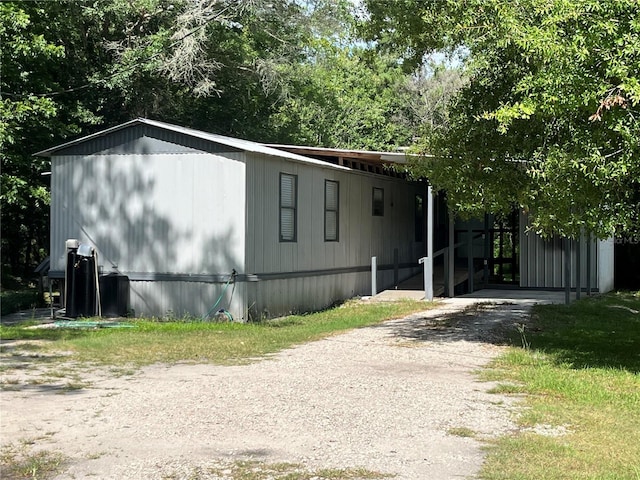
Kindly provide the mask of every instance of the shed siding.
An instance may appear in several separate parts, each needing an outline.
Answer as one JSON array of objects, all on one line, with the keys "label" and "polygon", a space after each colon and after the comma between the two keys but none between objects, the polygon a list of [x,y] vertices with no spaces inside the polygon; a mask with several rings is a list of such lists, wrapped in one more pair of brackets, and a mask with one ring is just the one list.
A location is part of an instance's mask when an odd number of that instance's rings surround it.
[{"label": "shed siding", "polygon": [[[566,256],[563,239],[556,237],[545,239],[529,230],[526,216],[521,216],[520,226],[520,286],[527,288],[562,288],[566,286],[564,261]],[[590,284],[592,288],[602,289],[605,285],[600,285],[599,276],[600,265],[599,256],[599,242],[592,240],[587,247],[587,241],[584,237],[580,243],[570,240],[570,263],[571,275],[570,282],[571,288],[575,288],[577,284],[576,272],[577,248],[580,247],[580,265],[581,279],[580,283],[583,290],[587,285],[587,248],[591,248],[591,261]]]},{"label": "shed siding", "polygon": [[[156,273],[229,274],[232,269],[244,271],[245,230],[244,215],[246,203],[244,186],[245,166],[241,153],[233,154],[237,161],[214,154],[185,154],[56,156],[52,158],[51,247],[51,270],[63,270],[65,261],[65,239],[76,238],[97,248],[100,263],[106,272],[115,269],[125,274]],[[160,314],[159,310],[147,311],[143,303],[135,306],[137,313]],[[190,292],[199,284],[192,283],[187,287]],[[181,305],[187,306],[191,300],[185,300]],[[180,315],[187,312],[173,310]],[[150,294],[149,299],[159,296]]]},{"label": "shed siding", "polygon": [[[392,264],[394,260],[394,249],[398,249],[399,263],[415,263],[416,269],[400,271],[400,281],[419,271],[417,261],[423,250],[422,243],[415,243],[414,220],[414,197],[423,187],[396,179],[355,172],[345,172],[311,166],[270,157],[256,157],[247,164],[247,223],[246,274],[263,274],[325,271],[340,268],[365,268],[370,265],[372,256],[377,256],[379,265]],[[255,315],[267,309],[271,315],[285,313],[293,310],[304,311],[325,307],[333,302],[354,296],[370,293],[370,271],[348,273],[313,275],[307,277],[257,281],[248,286],[248,303],[253,306]],[[280,172],[296,175],[298,179],[297,242],[279,242],[279,176]],[[339,242],[324,242],[324,192],[325,180],[339,181]],[[373,186],[385,188],[385,213],[383,217],[372,217],[372,190]],[[386,271],[379,274],[379,284],[381,288],[389,287],[393,281],[393,271]]]}]

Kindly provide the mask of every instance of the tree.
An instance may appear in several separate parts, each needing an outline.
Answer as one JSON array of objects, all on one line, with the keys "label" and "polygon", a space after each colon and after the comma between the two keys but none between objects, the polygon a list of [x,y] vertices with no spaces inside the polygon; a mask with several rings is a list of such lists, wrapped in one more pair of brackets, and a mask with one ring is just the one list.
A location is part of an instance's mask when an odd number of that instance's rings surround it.
[{"label": "tree", "polygon": [[41,33],[29,29],[31,21],[26,11],[13,2],[0,3],[0,43],[2,47],[2,73],[0,81],[0,156],[2,163],[2,174],[0,199],[2,203],[2,237],[3,279],[7,279],[7,268],[14,275],[29,275],[24,266],[42,258],[42,252],[38,251],[48,237],[48,226],[45,219],[37,214],[47,208],[49,195],[41,174],[46,168],[42,161],[30,159],[31,135],[46,136],[49,132],[42,125],[43,120],[51,121],[59,111],[59,104],[54,100],[39,93],[55,88],[55,81],[51,78],[46,66],[51,61],[64,55],[63,49],[45,39]]},{"label": "tree", "polygon": [[367,2],[371,17],[369,32],[381,45],[404,46],[408,66],[418,64],[425,53],[438,49],[452,51],[462,47],[467,54],[465,66],[469,80],[450,104],[448,129],[427,135],[421,149],[434,155],[416,164],[416,173],[427,176],[436,187],[446,190],[449,202],[459,214],[474,215],[486,211],[505,212],[517,206],[530,214],[535,229],[541,233],[575,236],[585,229],[604,238],[616,233],[640,233],[640,37],[640,4],[634,0],[549,0],[487,1],[480,0],[423,2],[418,0],[372,1]]},{"label": "tree", "polygon": [[379,55],[367,48],[337,45],[320,39],[309,59],[294,66],[296,72],[288,94],[278,105],[269,122],[270,128],[280,142],[326,147],[389,151],[411,144],[413,128],[416,124],[414,112],[410,111],[405,97],[410,93],[405,88],[407,78],[393,56]]},{"label": "tree", "polygon": [[48,251],[48,209],[47,162],[32,153],[59,143],[140,116],[259,141],[285,141],[327,146],[387,149],[408,142],[411,118],[402,107],[404,74],[392,57],[380,57],[364,45],[357,45],[352,34],[352,3],[348,0],[100,0],[87,2],[37,0],[0,2],[0,44],[2,48],[2,74],[0,80],[0,138],[2,161],[2,272],[25,278]]}]

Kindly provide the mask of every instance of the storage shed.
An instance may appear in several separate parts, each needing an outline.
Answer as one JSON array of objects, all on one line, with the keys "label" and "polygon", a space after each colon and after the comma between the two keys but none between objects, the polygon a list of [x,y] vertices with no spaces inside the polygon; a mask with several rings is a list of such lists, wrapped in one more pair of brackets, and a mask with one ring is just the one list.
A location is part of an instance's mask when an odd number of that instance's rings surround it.
[{"label": "storage shed", "polygon": [[424,221],[416,199],[425,198],[426,188],[422,183],[410,182],[382,167],[341,159],[334,163],[256,143],[141,118],[38,153],[51,158],[51,277],[64,278],[67,239],[77,239],[94,247],[102,273],[117,272],[129,278],[130,306],[136,315],[204,316],[213,309],[226,309],[236,321],[320,309],[343,299],[370,293],[372,256],[376,257],[382,269],[377,282],[382,289],[420,272],[417,259],[424,255]]}]

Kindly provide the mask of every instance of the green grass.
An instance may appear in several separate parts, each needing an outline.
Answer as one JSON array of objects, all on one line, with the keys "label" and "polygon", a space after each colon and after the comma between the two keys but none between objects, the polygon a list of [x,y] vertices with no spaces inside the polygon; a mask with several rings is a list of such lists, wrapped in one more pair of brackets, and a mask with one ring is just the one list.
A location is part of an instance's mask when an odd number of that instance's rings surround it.
[{"label": "green grass", "polygon": [[134,321],[137,328],[115,329],[33,329],[22,326],[10,327],[0,326],[0,336],[4,339],[47,340],[43,350],[72,352],[70,359],[112,365],[144,365],[159,362],[207,362],[223,364],[241,363],[279,351],[297,344],[315,340],[350,329],[375,324],[388,319],[401,317],[410,313],[428,309],[432,305],[424,302],[405,301],[390,303],[378,303],[348,302],[341,306],[321,312],[305,315],[295,315],[276,320],[254,324],[193,322],[178,321],[174,322]]},{"label": "green grass", "polygon": [[[485,377],[502,383],[493,391],[501,393],[525,394],[525,407],[519,419],[522,429],[516,434],[501,438],[491,447],[481,475],[484,479],[559,479],[640,480],[640,312],[640,296],[639,292],[606,295],[580,301],[571,305],[541,306],[534,309],[534,320],[527,333],[530,349],[512,349],[492,364]],[[543,427],[559,435],[544,435],[534,426]]]}]

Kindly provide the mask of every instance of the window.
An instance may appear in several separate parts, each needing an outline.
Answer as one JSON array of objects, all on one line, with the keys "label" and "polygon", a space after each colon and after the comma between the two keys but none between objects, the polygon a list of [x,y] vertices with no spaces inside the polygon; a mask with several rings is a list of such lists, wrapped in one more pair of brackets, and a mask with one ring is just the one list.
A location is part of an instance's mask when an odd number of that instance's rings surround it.
[{"label": "window", "polygon": [[280,173],[280,213],[279,236],[281,242],[295,242],[297,231],[297,176],[289,174]]},{"label": "window", "polygon": [[415,242],[423,242],[424,215],[424,196],[418,193],[415,197]]},{"label": "window", "polygon": [[372,214],[374,216],[384,216],[384,190],[381,188],[373,187],[373,200],[372,205],[373,203]]},{"label": "window", "polygon": [[329,180],[325,180],[325,214],[324,221],[325,241],[338,241],[339,237],[339,182]]}]

